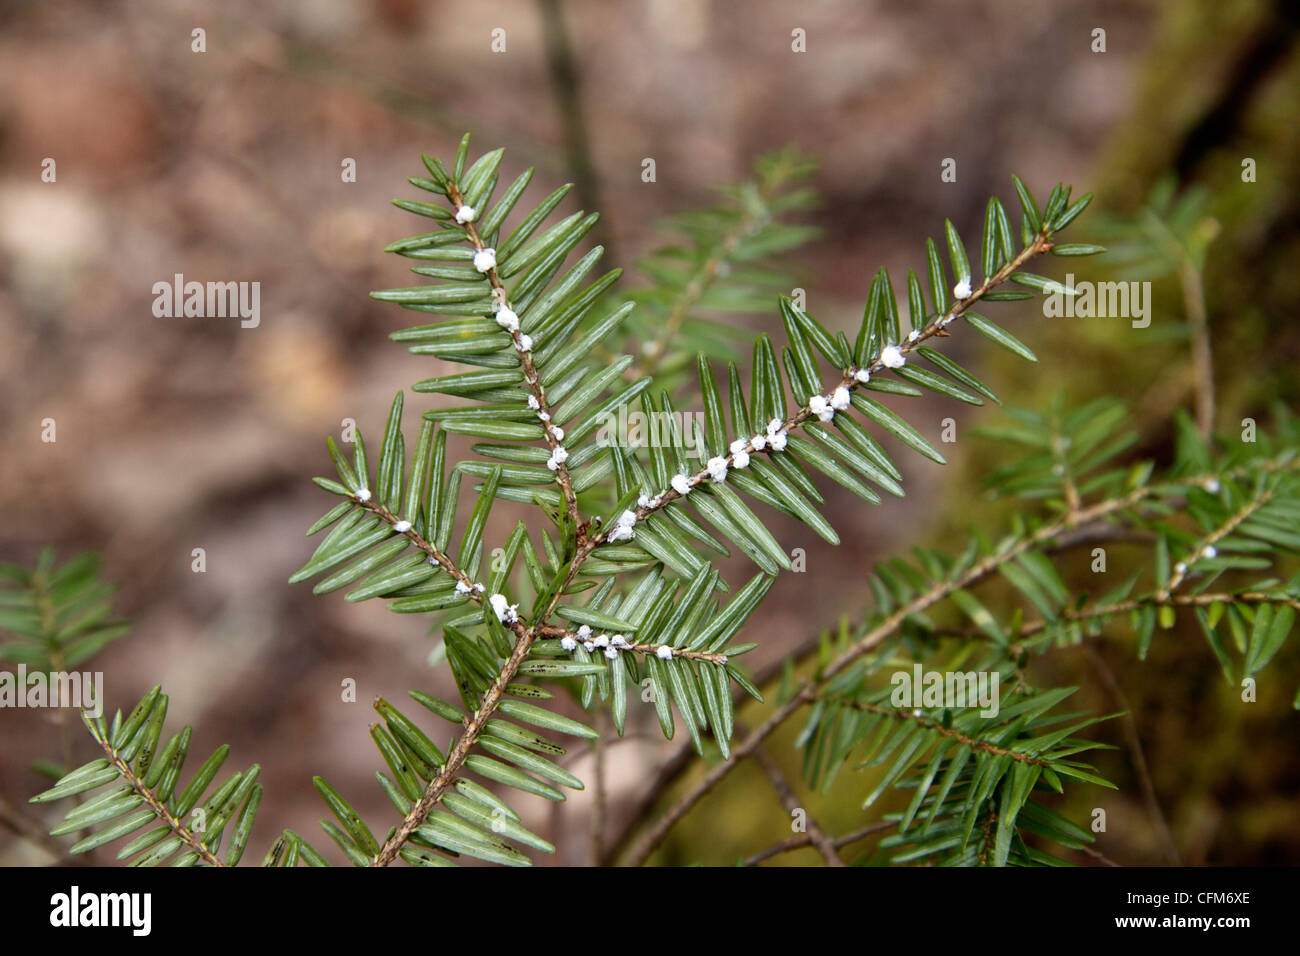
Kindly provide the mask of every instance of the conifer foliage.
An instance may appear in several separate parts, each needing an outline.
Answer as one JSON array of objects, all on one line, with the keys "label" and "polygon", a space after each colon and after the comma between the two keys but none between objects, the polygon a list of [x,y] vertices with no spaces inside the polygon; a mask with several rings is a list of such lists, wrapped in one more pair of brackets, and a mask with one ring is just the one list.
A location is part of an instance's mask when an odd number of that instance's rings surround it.
[{"label": "conifer foliage", "polygon": [[[1028,362],[1031,348],[984,314],[987,306],[1061,288],[1026,268],[1039,255],[1091,255],[1101,248],[1057,239],[1091,201],[1058,184],[1042,204],[1015,178],[1018,223],[998,199],[989,199],[981,237],[969,247],[950,222],[899,284],[883,268],[872,278],[861,322],[852,337],[830,330],[788,296],[778,254],[812,236],[787,216],[810,206],[807,160],[789,151],[768,158],[715,208],[677,221],[687,244],[667,247],[641,265],[652,284],[624,300],[614,290],[620,270],[601,271],[602,247],[580,250],[598,215],[558,213],[567,185],[528,210],[520,205],[534,171],[504,178],[502,149],[471,159],[468,135],[450,162],[424,156],[424,174],[408,180],[423,196],[395,203],[423,220],[425,231],[389,245],[423,282],[372,294],[422,316],[391,338],[460,368],[413,383],[412,392],[444,397],[409,428],[400,391],[376,440],[356,436],[350,454],[328,439],[334,474],[314,481],[337,500],[307,532],[321,540],[293,580],[352,601],[381,600],[395,613],[428,615],[439,633],[458,699],[445,701],[415,687],[406,702],[376,701],[377,782],[394,806],[394,818],[367,823],[323,777],[314,782],[330,814],[321,827],[352,864],[448,866],[465,857],[518,866],[555,847],[523,825],[517,799],[559,800],[584,785],[559,759],[598,734],[591,724],[565,715],[568,696],[586,710],[606,707],[620,736],[647,680],[663,735],[684,734],[698,754],[720,753],[719,775],[757,748],[753,735],[735,741],[739,700],[764,697],[745,665],[744,626],[790,559],[765,516],[788,514],[831,543],[840,540],[823,496],[831,482],[873,505],[904,493],[901,471],[879,440],[882,435],[939,464],[945,458],[894,405],[927,392],[977,406],[996,393],[936,347],[963,324]],[[1000,490],[1064,509],[999,541],[974,539],[960,555],[926,551],[879,567],[870,582],[876,608],[859,628],[824,639],[816,674],[800,681],[791,667],[777,694],[775,721],[808,707],[799,741],[810,786],[828,787],[848,761],[884,766],[865,804],[893,785],[915,790],[886,843],[897,862],[1054,863],[1036,841],[1082,847],[1092,836],[1038,799],[1069,784],[1110,785],[1078,756],[1099,746],[1078,735],[1103,718],[1068,711],[1071,688],[1032,689],[1023,679],[1024,654],[1045,644],[1080,639],[1106,617],[1131,616],[1143,653],[1158,622],[1180,604],[1194,610],[1227,673],[1226,630],[1244,651],[1243,672],[1254,673],[1272,657],[1294,618],[1296,583],[1270,579],[1221,594],[1207,589],[1222,574],[1261,566],[1260,550],[1295,548],[1296,489],[1286,451],[1235,465],[1212,462],[1209,448],[1186,443],[1181,469],[1166,482],[1105,465],[1127,446],[1111,438],[1116,412],[1103,402],[1062,418],[1025,416],[995,436],[1031,452],[993,477]],[[216,782],[227,752],[221,747],[181,786],[191,728],[163,737],[168,697],[155,687],[126,718],[85,720],[103,756],[62,776],[37,802],[88,794],[53,832],[83,832],[74,853],[130,836],[118,855],[138,863],[232,865],[242,858],[262,794],[256,767]],[[973,630],[954,655],[1002,677],[997,716],[940,707],[898,708],[876,676],[888,660],[917,660],[948,642],[925,612],[946,601],[967,617]],[[1141,588],[1138,575],[1112,593],[1079,603],[1053,569],[1049,548],[1083,519],[1122,514],[1154,530],[1154,585]],[[758,299],[780,312],[784,340],[758,335],[743,373],[734,330],[710,316]],[[1040,619],[999,622],[970,591],[995,572],[1013,584]],[[301,835],[287,830],[264,856],[266,865],[324,865],[327,858]],[[503,503],[522,517],[502,542],[486,541],[489,515]],[[737,551],[755,566],[748,581],[725,582],[715,564]],[[618,430],[633,410],[660,426],[647,445]],[[678,412],[683,395],[700,396],[703,434],[693,435]],[[450,460],[448,434],[471,437],[473,458]],[[657,827],[631,856],[642,861],[666,830]],[[1190,530],[1165,521],[1174,512],[1191,516]]]}]

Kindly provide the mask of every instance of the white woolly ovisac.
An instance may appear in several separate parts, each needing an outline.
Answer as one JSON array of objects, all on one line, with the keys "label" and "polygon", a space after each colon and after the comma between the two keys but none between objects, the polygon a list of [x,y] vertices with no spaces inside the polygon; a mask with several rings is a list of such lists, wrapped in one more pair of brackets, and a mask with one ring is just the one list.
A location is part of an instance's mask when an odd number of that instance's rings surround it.
[{"label": "white woolly ovisac", "polygon": [[607,634],[602,634],[593,639],[593,644],[597,647],[607,647],[609,644],[609,638]]},{"label": "white woolly ovisac", "polygon": [[683,496],[690,494],[692,486],[690,478],[683,474],[676,474],[671,480],[672,488],[679,494]]},{"label": "white woolly ovisac", "polygon": [[961,300],[969,298],[972,293],[971,283],[969,279],[962,279],[953,287],[953,294],[956,299]]},{"label": "white woolly ovisac", "polygon": [[487,248],[475,252],[473,259],[473,265],[476,270],[481,273],[485,273],[496,267],[496,260],[495,249]]},{"label": "white woolly ovisac", "polygon": [[604,653],[605,657],[612,660],[618,656],[619,651],[613,646],[605,648]]},{"label": "white woolly ovisac", "polygon": [[725,482],[727,476],[728,466],[726,457],[716,456],[709,459],[706,466],[709,472],[711,479],[716,482]]},{"label": "white woolly ovisac", "polygon": [[909,332],[908,341],[913,342],[917,341],[921,336],[922,332],[918,329],[914,329]]},{"label": "white woolly ovisac", "polygon": [[655,653],[658,658],[664,660],[670,660],[673,656],[673,649],[668,645],[664,644],[658,646]]},{"label": "white woolly ovisac", "polygon": [[455,586],[455,591],[459,594],[469,594],[471,590],[471,586],[463,580],[457,579]]},{"label": "white woolly ovisac", "polygon": [[405,520],[400,520],[393,525],[393,529],[395,532],[403,534],[411,530],[412,526],[410,521]]},{"label": "white woolly ovisac", "polygon": [[549,424],[547,427],[554,439],[558,442],[563,440],[565,432],[559,425]]},{"label": "white woolly ovisac", "polygon": [[780,419],[774,418],[768,422],[766,431],[769,436],[777,433],[783,430],[784,422]]},{"label": "white woolly ovisac", "polygon": [[[495,313],[495,319],[498,325],[507,331],[514,332],[519,328],[519,319],[517,313],[512,309],[503,307]],[[476,267],[477,265],[477,256],[476,258]]]},{"label": "white woolly ovisac", "polygon": [[1202,556],[1207,559],[1212,559],[1216,557],[1218,553],[1216,548],[1212,545],[1206,545],[1202,552]]},{"label": "white woolly ovisac", "polygon": [[869,368],[859,368],[854,373],[855,380],[859,383],[864,384],[870,381],[871,374]]},{"label": "white woolly ovisac", "polygon": [[562,446],[557,446],[552,452],[546,463],[547,467],[552,471],[557,471],[560,465],[564,463],[568,457],[568,451]]},{"label": "white woolly ovisac", "polygon": [[748,451],[742,449],[733,453],[732,467],[738,469],[743,469],[747,468],[750,462],[750,455]]},{"label": "white woolly ovisac", "polygon": [[616,523],[607,536],[607,541],[614,542],[631,539],[635,536],[634,527],[637,520],[636,512],[626,509],[619,517]]},{"label": "white woolly ovisac", "polygon": [[824,395],[814,395],[809,398],[808,402],[809,410],[824,422],[832,420],[834,416],[834,410]]},{"label": "white woolly ovisac", "polygon": [[786,431],[780,431],[773,434],[768,434],[767,439],[768,443],[774,451],[781,451],[786,448],[788,439]]},{"label": "white woolly ovisac", "polygon": [[734,454],[745,450],[749,443],[747,439],[743,438],[739,438],[730,443],[729,450]]},{"label": "white woolly ovisac", "polygon": [[560,639],[560,644],[563,650],[571,652],[575,650],[577,646],[577,641],[572,637],[566,635]]},{"label": "white woolly ovisac", "polygon": [[364,487],[359,489],[355,492],[354,496],[358,501],[363,502],[369,501],[371,497],[371,493],[369,489]]},{"label": "white woolly ovisac", "polygon": [[456,211],[455,218],[456,222],[462,224],[470,223],[474,222],[477,217],[477,213],[474,207],[467,205],[461,205]]},{"label": "white woolly ovisac", "polygon": [[836,410],[844,410],[848,408],[850,404],[851,398],[848,388],[842,385],[836,387],[831,396],[830,403],[832,408]]},{"label": "white woolly ovisac", "polygon": [[889,345],[881,353],[880,357],[881,363],[890,368],[897,368],[901,367],[905,364],[906,359],[899,348],[894,345]]},{"label": "white woolly ovisac", "polygon": [[535,411],[540,409],[540,405],[539,401],[535,395],[529,393],[527,400],[528,406]]},{"label": "white woolly ovisac", "polygon": [[620,634],[616,634],[611,637],[611,645],[617,647],[622,647],[627,645],[627,641],[624,635]]},{"label": "white woolly ovisac", "polygon": [[514,623],[518,620],[517,605],[510,605],[506,596],[500,593],[494,593],[489,600],[491,606],[499,621],[506,624]]},{"label": "white woolly ovisac", "polygon": [[589,625],[581,624],[576,633],[579,639],[586,640],[590,638],[592,631]]},{"label": "white woolly ovisac", "polygon": [[533,339],[527,334],[521,334],[518,341],[518,348],[522,351],[531,351],[533,347]]}]

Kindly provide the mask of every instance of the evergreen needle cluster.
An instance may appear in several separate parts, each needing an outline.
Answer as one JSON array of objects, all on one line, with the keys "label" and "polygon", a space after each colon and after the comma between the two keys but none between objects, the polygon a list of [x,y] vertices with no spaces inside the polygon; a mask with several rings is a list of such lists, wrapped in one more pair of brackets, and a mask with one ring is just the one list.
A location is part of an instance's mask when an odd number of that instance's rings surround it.
[{"label": "evergreen needle cluster", "polygon": [[[448,397],[407,432],[400,391],[377,443],[357,435],[350,455],[328,440],[336,475],[314,481],[338,500],[308,531],[324,537],[292,580],[432,619],[460,699],[411,690],[408,704],[376,700],[377,782],[394,806],[393,819],[368,824],[327,780],[315,784],[331,815],[321,827],[352,864],[449,866],[462,856],[518,866],[555,847],[525,826],[513,802],[522,795],[557,801],[584,785],[560,759],[598,731],[562,712],[564,698],[608,710],[620,736],[645,686],[666,738],[684,730],[695,753],[722,756],[698,787],[652,824],[611,843],[612,855],[642,863],[690,806],[788,718],[807,710],[799,741],[810,786],[828,787],[849,759],[882,765],[865,804],[893,786],[915,791],[905,812],[888,818],[896,862],[1053,863],[1038,841],[1082,848],[1092,835],[1039,800],[1069,782],[1108,785],[1079,755],[1101,746],[1076,735],[1101,719],[1064,710],[1073,688],[1032,688],[1023,674],[1029,652],[1090,635],[1112,617],[1131,620],[1142,652],[1178,607],[1195,613],[1227,675],[1234,673],[1224,634],[1245,654],[1239,670],[1252,676],[1274,655],[1295,618],[1297,579],[1216,586],[1222,575],[1262,567],[1299,544],[1293,432],[1235,461],[1187,438],[1171,474],[1155,481],[1150,466],[1111,467],[1123,450],[1113,403],[1024,417],[993,437],[1030,452],[995,476],[998,487],[1046,508],[997,541],[976,536],[962,553],[925,552],[880,566],[870,580],[876,606],[863,622],[791,656],[771,715],[736,741],[736,708],[777,675],[750,675],[742,629],[791,559],[762,516],[779,511],[837,544],[822,489],[832,481],[872,504],[903,493],[901,472],[877,438],[884,434],[939,464],[942,454],[881,396],[916,397],[926,392],[978,406],[994,391],[936,348],[963,324],[1030,362],[1030,347],[982,314],[987,305],[1061,290],[1026,267],[1040,255],[1090,255],[1102,249],[1057,238],[1091,201],[1058,184],[1041,206],[1017,177],[1018,224],[995,197],[971,252],[950,221],[903,283],[904,317],[887,270],[875,274],[855,337],[832,331],[776,288],[789,288],[778,257],[813,234],[784,217],[809,207],[808,162],[790,151],[772,156],[716,207],[677,221],[684,240],[641,264],[652,285],[623,300],[612,290],[620,271],[600,271],[601,247],[580,252],[596,213],[555,214],[569,186],[523,210],[531,168],[502,186],[502,149],[470,160],[468,136],[449,163],[424,156],[425,174],[409,180],[426,198],[397,200],[429,230],[389,245],[427,282],[372,294],[426,317],[391,336],[413,351],[464,367],[414,383],[412,391]],[[217,780],[228,750],[220,747],[181,785],[191,728],[164,736],[168,697],[156,687],[128,715],[85,720],[103,756],[65,774],[35,801],[80,799],[54,833],[82,833],[73,853],[130,837],[117,855],[138,864],[235,865],[243,856],[262,794],[257,767]],[[1098,596],[1074,594],[1053,567],[1055,550],[1097,525],[1139,528],[1151,536],[1153,571]],[[885,675],[933,655],[1001,676],[996,716],[942,706],[896,707]],[[779,308],[785,341],[757,335],[745,375],[720,311],[753,309],[756,297]],[[18,631],[41,647],[85,647],[113,632],[50,625],[48,615]],[[971,592],[997,574],[1037,613],[999,621]],[[326,864],[326,857],[300,834],[286,830],[264,855],[266,865]],[[501,501],[529,509],[501,543],[484,540],[489,516]],[[631,409],[661,426],[648,445],[608,429]],[[754,576],[737,585],[723,580],[716,563],[735,550],[753,562]],[[704,434],[692,437],[678,408],[684,393],[701,398]],[[19,580],[4,607],[25,615],[33,581]],[[450,461],[447,435],[471,435],[473,458]],[[832,862],[838,845],[815,827],[809,840]],[[966,623],[949,627],[931,612],[950,605]],[[75,573],[43,570],[46,590]]]}]

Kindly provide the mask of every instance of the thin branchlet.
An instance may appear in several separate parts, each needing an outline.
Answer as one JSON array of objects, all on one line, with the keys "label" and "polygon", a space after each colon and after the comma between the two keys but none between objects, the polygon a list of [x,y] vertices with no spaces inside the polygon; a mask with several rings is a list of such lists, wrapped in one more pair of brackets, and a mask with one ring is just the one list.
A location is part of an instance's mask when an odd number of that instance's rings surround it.
[{"label": "thin branchlet", "polygon": [[533,359],[533,342],[527,334],[521,331],[507,292],[496,267],[495,251],[486,247],[472,218],[462,219],[463,211],[467,209],[457,183],[448,181],[446,193],[456,207],[457,219],[464,229],[467,238],[475,251],[475,267],[481,266],[491,286],[499,311],[514,317],[514,321],[498,321],[511,337],[523,370],[523,380],[532,398],[530,405],[535,410],[542,425],[545,440],[552,453],[550,461],[562,490],[570,518],[577,527],[581,525],[576,496],[570,474],[566,465],[567,451],[562,444],[563,434],[554,420],[553,411],[547,400],[546,393]]},{"label": "thin branchlet", "polygon": [[[949,336],[948,327],[989,292],[1006,281],[1030,259],[1053,248],[1047,230],[1039,234],[1011,260],[966,297],[955,301],[950,309],[931,318],[925,326],[902,344],[886,346],[874,360],[862,367],[852,366],[844,370],[841,379],[823,395],[811,396],[810,401],[783,419],[774,419],[765,430],[750,438],[740,437],[730,446],[728,454],[716,457],[695,473],[676,475],[668,487],[651,496],[644,494],[629,519],[616,526],[634,532],[635,525],[676,501],[689,495],[693,488],[705,482],[724,481],[729,470],[734,467],[745,468],[754,454],[768,454],[785,449],[788,435],[812,419],[822,422],[830,421],[835,412],[848,409],[850,395],[883,369],[895,369],[903,366],[908,355],[931,338]],[[613,528],[595,532],[592,537],[596,545],[609,541]]]},{"label": "thin branchlet", "polygon": [[118,772],[121,780],[129,785],[155,815],[158,822],[165,826],[191,852],[195,853],[204,864],[221,868],[226,865],[204,844],[201,836],[186,826],[170,810],[145,784],[142,779],[106,738],[96,734],[96,738],[109,761]]},{"label": "thin branchlet", "polygon": [[[1049,522],[1005,545],[952,578],[937,581],[875,624],[810,677],[799,684],[782,705],[731,749],[731,759],[716,764],[631,843],[621,839],[610,846],[612,855],[627,849],[621,860],[630,865],[643,865],[680,819],[747,757],[802,708],[817,701],[836,676],[891,638],[906,622],[954,594],[990,577],[1000,568],[1028,552],[1046,546],[1066,534],[1102,521],[1119,518],[1149,505],[1157,515],[1164,510],[1158,499],[1171,493],[1171,488],[1218,487],[1220,482],[1254,473],[1269,475],[1300,470],[1300,461],[1255,460],[1225,471],[1182,477],[1171,483],[1144,484],[1124,494],[1084,506],[1070,507],[1059,519]],[[1290,596],[1247,591],[1238,594],[1156,594],[1062,613],[1068,619],[1086,620],[1124,612],[1146,605],[1208,606],[1218,602],[1272,603],[1300,608],[1300,602]],[[1270,492],[1265,488],[1225,524],[1229,532],[1257,510]],[[1020,640],[1044,629],[1048,622],[1029,622],[1016,635]],[[1219,528],[1204,540],[1220,540]],[[676,775],[659,782],[666,787]]]}]

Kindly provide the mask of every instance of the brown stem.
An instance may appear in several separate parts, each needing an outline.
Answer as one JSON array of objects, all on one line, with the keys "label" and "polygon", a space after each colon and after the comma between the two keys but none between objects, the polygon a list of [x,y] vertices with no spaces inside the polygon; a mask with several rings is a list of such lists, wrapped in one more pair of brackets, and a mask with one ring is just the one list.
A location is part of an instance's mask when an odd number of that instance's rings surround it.
[{"label": "brown stem", "polygon": [[527,654],[534,638],[531,630],[526,629],[518,638],[510,656],[475,712],[465,723],[465,730],[457,740],[441,770],[426,788],[420,799],[387,840],[372,862],[373,866],[382,867],[392,863],[402,847],[431,811],[448,787],[453,784],[473,746],[504,696],[505,689],[514,677],[519,665]]},{"label": "brown stem", "polygon": [[[547,63],[555,99],[555,107],[562,125],[565,160],[575,183],[578,198],[586,209],[602,209],[603,205],[580,93],[579,73],[559,0],[539,0]],[[606,219],[602,224],[602,241],[608,260],[619,261],[610,238],[612,232]]]},{"label": "brown stem", "polygon": [[1083,647],[1099,676],[1122,713],[1121,724],[1128,746],[1129,753],[1149,815],[1157,828],[1169,865],[1180,866],[1181,860],[1175,839],[1160,805],[1145,757],[1137,726],[1132,714],[1133,709],[1111,669],[1095,646],[1088,642]]},{"label": "brown stem", "polygon": [[731,759],[714,765],[696,785],[653,824],[633,845],[627,855],[627,865],[641,867],[680,819],[704,796],[746,757],[750,754],[791,715],[812,698],[812,685],[808,683],[785,704],[774,712],[739,744],[731,747]]},{"label": "brown stem", "polygon": [[[515,633],[516,641],[512,653],[478,708],[465,725],[465,730],[455,743],[446,763],[426,788],[420,799],[385,843],[372,862],[373,866],[386,866],[393,862],[403,846],[455,779],[472,748],[499,704],[505,688],[512,680],[535,638],[534,632],[517,618],[503,623]],[[479,604],[485,599],[468,575],[437,547],[411,528],[403,533],[413,544],[469,589],[467,596]],[[372,498],[358,504],[391,525],[400,520],[385,506]]]},{"label": "brown stem", "polygon": [[[1272,498],[1273,490],[1265,488],[1261,490],[1249,503],[1232,516],[1221,526],[1205,538],[1197,548],[1194,556],[1200,556],[1204,550],[1232,532],[1238,526]],[[1184,562],[1184,566],[1180,571],[1176,566],[1174,571],[1159,593],[1166,596],[1180,585],[1188,572],[1189,568]]]},{"label": "brown stem", "polygon": [[[653,782],[643,792],[616,839],[609,842],[603,863],[610,865],[620,859],[631,843],[641,822],[647,819],[663,794],[692,766],[694,752],[690,744],[686,743],[680,746],[669,760],[660,767]],[[1129,533],[1127,529],[1097,520],[1094,524],[1077,526],[1061,532],[1054,540],[1054,544],[1042,543],[1047,551],[1059,551],[1104,540],[1126,537]],[[822,642],[819,634],[811,634],[792,651],[775,660],[754,676],[755,686],[764,687],[780,677],[789,659],[798,664],[817,652]],[[966,581],[965,586],[974,584],[996,571],[996,565],[987,565],[980,578]],[[742,699],[743,691],[737,691],[737,706]]]},{"label": "brown stem", "polygon": [[[912,614],[921,613],[956,590],[971,586],[996,571],[998,567],[1027,550],[1056,540],[1058,547],[1068,539],[1084,542],[1094,540],[1103,519],[1130,509],[1161,491],[1161,485],[1146,485],[1120,498],[1110,499],[1065,515],[1062,519],[1045,526],[996,555],[988,557],[951,582],[940,582],[879,623],[835,660],[818,678],[822,683],[882,642]],[[814,681],[809,680],[779,709],[739,746],[732,749],[732,760],[716,765],[634,844],[627,854],[629,864],[641,866],[679,819],[735,767],[740,760],[814,695]],[[661,769],[653,789],[642,801],[624,833],[612,846],[606,859],[615,861],[630,842],[637,822],[648,815],[659,795],[679,777],[689,763],[689,753],[684,747]],[[1251,470],[1270,472],[1288,471],[1300,467],[1300,463],[1260,460],[1244,463],[1221,476],[1210,474],[1191,476],[1178,480],[1177,485],[1203,484],[1212,479],[1237,476]],[[1176,603],[1211,604],[1225,595],[1199,595],[1176,599]],[[1232,597],[1240,601],[1265,597],[1250,592]],[[775,676],[775,670],[759,680],[759,686]],[[806,648],[811,653],[820,643],[811,640]],[[1123,601],[1116,611],[1128,610]]]},{"label": "brown stem", "polygon": [[1195,370],[1196,396],[1196,414],[1198,429],[1203,437],[1209,438],[1213,429],[1215,410],[1215,390],[1213,360],[1201,272],[1189,261],[1184,261],[1179,271],[1188,318],[1191,338],[1193,366]]},{"label": "brown stem", "polygon": [[[1061,619],[1072,622],[1079,622],[1128,612],[1144,606],[1162,607],[1170,606],[1204,607],[1217,603],[1281,604],[1300,610],[1300,599],[1277,593],[1247,591],[1238,593],[1225,592],[1192,594],[1168,594],[1154,593],[1107,604],[1096,604],[1077,609],[1064,608],[1061,612]],[[1016,633],[1016,638],[1032,637],[1055,622],[1039,619],[1025,623]]]},{"label": "brown stem", "polygon": [[[474,588],[475,582],[444,553],[412,528],[402,533],[418,549],[430,557],[449,574],[469,588],[467,595],[470,599],[482,604],[483,594]],[[364,501],[355,501],[364,509],[376,515],[390,525],[396,525],[401,519],[384,505],[372,497]]]},{"label": "brown stem", "polygon": [[[1052,244],[1046,235],[1039,233],[1032,242],[966,298],[955,302],[947,312],[932,318],[915,341],[900,342],[897,347],[901,353],[908,354],[934,336],[948,337],[946,327],[997,286],[1003,283],[1030,258],[1050,249]],[[639,505],[634,511],[638,523],[684,495],[671,487],[658,492],[648,504]],[[805,404],[781,423],[781,431],[793,431],[815,415],[810,408]],[[854,369],[843,370],[842,378],[832,390],[842,387],[853,393],[862,383],[857,382]],[[691,475],[686,476],[691,486],[710,479],[711,472],[705,467]],[[865,368],[874,375],[884,366],[882,358],[878,357]],[[608,529],[591,536],[596,544],[602,543],[609,533]],[[772,454],[770,446],[756,450],[750,446],[748,454]],[[734,464],[735,452],[722,456],[728,468]]]},{"label": "brown stem", "polygon": [[171,813],[163,802],[159,801],[129,765],[124,761],[108,740],[106,738],[98,740],[109,761],[118,771],[120,776],[144,801],[165,826],[208,865],[218,867],[226,866],[203,842],[199,837]]},{"label": "brown stem", "polygon": [[1155,234],[1155,239],[1178,264],[1178,274],[1188,322],[1192,356],[1192,375],[1196,406],[1197,427],[1202,437],[1209,438],[1213,429],[1215,410],[1215,390],[1213,360],[1201,270],[1177,236],[1159,216],[1149,210],[1143,218],[1149,230]]},{"label": "brown stem", "polygon": [[1109,867],[1119,867],[1123,865],[1116,862],[1107,857],[1099,851],[1089,846],[1083,846],[1079,848],[1081,852]]},{"label": "brown stem", "polygon": [[822,856],[829,867],[844,867],[844,863],[839,856],[833,843],[808,811],[803,806],[776,762],[762,747],[755,749],[754,757],[781,801],[787,812],[792,815],[802,811],[805,816],[806,836]]},{"label": "brown stem", "polygon": [[997,554],[986,557],[953,580],[939,582],[887,617],[837,657],[817,678],[806,681],[795,694],[737,747],[733,747],[731,760],[717,764],[634,844],[628,855],[629,865],[642,865],[680,818],[763,741],[803,705],[815,699],[817,685],[822,685],[894,633],[906,618],[924,611],[958,590],[963,589],[994,572],[1000,565],[1039,544],[1047,541],[1068,530],[1069,524],[1091,522],[1131,507],[1152,491],[1144,486],[1119,499],[1111,499],[1079,510],[1075,516],[1047,525]]},{"label": "brown stem", "polygon": [[[533,362],[531,350],[524,348],[521,340],[523,332],[517,329],[510,334],[521,363],[525,383],[538,404],[539,419],[543,420],[543,435],[552,452],[562,444],[554,437],[549,424],[560,424],[554,421],[553,411],[547,401],[544,388]],[[556,470],[557,483],[561,484],[569,515],[581,537],[584,533],[571,478],[566,465],[561,461]],[[503,308],[508,305],[508,294],[495,267],[485,273],[496,298]],[[462,224],[465,232],[476,252],[481,252],[486,248],[473,221]],[[457,184],[448,182],[447,195],[458,208],[465,203]]]},{"label": "brown stem", "polygon": [[894,720],[909,721],[958,742],[968,749],[977,750],[999,756],[1003,756],[1022,763],[1046,766],[1046,761],[1023,751],[1012,750],[971,737],[957,730],[909,710],[902,710],[890,707],[840,698],[834,698],[837,703],[859,710],[884,716]]},{"label": "brown stem", "polygon": [[17,836],[39,846],[59,859],[60,865],[79,866],[90,866],[95,865],[93,860],[87,858],[88,855],[68,856],[66,847],[57,839],[49,835],[44,824],[13,806],[4,797],[0,795],[0,825],[9,830]]},{"label": "brown stem", "polygon": [[[810,835],[806,833],[790,838],[746,859],[742,865],[749,867],[755,866],[775,856],[803,848],[811,845]],[[895,824],[891,821],[870,824],[836,838],[831,841],[834,848],[838,850],[875,833],[893,829]]]}]

